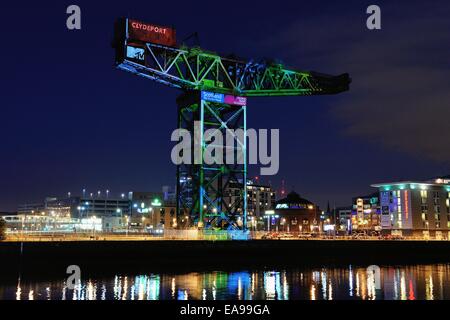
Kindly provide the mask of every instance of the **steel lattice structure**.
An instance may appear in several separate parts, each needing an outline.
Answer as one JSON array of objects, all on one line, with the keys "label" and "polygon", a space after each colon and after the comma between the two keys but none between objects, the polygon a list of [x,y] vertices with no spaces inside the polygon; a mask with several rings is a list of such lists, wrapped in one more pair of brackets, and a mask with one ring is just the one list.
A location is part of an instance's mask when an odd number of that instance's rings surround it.
[{"label": "steel lattice structure", "polygon": [[[195,150],[191,160],[191,164],[180,164],[177,168],[177,186],[178,212],[179,216],[188,216],[191,221],[198,221],[206,227],[217,227],[231,229],[235,229],[244,225],[246,220],[247,197],[244,183],[247,179],[246,162],[246,106],[209,101],[203,97],[199,91],[191,91],[179,96],[177,100],[179,119],[178,127],[185,129],[192,133],[192,144],[198,143],[201,147],[201,153],[198,157],[200,163],[194,164]],[[233,163],[206,163],[203,156],[208,147],[218,147],[224,151],[224,140],[220,145],[205,135],[209,132],[213,135],[218,132],[225,137],[230,130],[241,129],[241,135],[232,135],[235,139],[233,145],[229,145],[220,157],[225,160],[227,151],[237,158]],[[231,197],[230,184],[241,184],[239,195]],[[198,128],[193,127],[197,124]]]},{"label": "steel lattice structure", "polygon": [[[333,94],[348,90],[349,79],[347,74],[335,77],[312,72],[293,71],[285,68],[279,64],[270,64],[266,62],[246,62],[222,57],[216,54],[207,52],[199,48],[174,48],[151,43],[145,43],[144,58],[138,62],[134,59],[126,58],[118,65],[120,69],[131,72],[172,87],[185,90],[202,90],[244,96],[279,96]],[[130,44],[141,48],[142,44],[132,42]]]},{"label": "steel lattice structure", "polygon": [[[312,72],[290,70],[279,64],[268,61],[245,61],[231,57],[223,57],[215,53],[206,51],[198,47],[176,47],[130,38],[128,29],[129,25],[128,19],[121,19],[116,23],[114,46],[116,50],[115,64],[117,68],[184,91],[177,99],[178,109],[178,127],[194,133],[194,125],[197,121],[200,125],[199,141],[202,155],[210,143],[204,135],[207,129],[214,128],[224,133],[228,130],[243,129],[244,135],[237,139],[237,144],[233,151],[239,153],[246,159],[246,98],[241,99],[244,103],[233,102],[237,96],[243,97],[264,96],[293,96],[335,94],[348,90],[350,81],[348,74],[333,76]],[[177,167],[177,216],[188,216],[191,223],[201,227],[216,227],[232,229],[241,228],[245,230],[247,221],[247,197],[246,193],[247,167],[246,160],[239,164],[225,164],[221,165],[204,163],[203,158],[200,163],[182,164]],[[240,193],[232,198],[236,200],[231,203],[230,184],[240,185]],[[221,100],[213,100],[203,97],[205,92],[215,93],[223,96]],[[232,99],[223,99],[228,97],[233,95]]]}]

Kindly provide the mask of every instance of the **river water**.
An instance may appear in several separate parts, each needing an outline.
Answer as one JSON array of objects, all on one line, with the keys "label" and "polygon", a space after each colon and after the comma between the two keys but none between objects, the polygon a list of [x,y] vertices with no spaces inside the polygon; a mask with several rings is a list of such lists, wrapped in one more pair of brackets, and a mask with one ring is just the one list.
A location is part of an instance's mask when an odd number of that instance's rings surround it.
[{"label": "river water", "polygon": [[376,268],[365,266],[325,267],[296,269],[244,270],[233,272],[212,271],[204,272],[174,273],[118,274],[114,276],[102,278],[82,278],[80,284],[74,289],[68,289],[64,279],[41,280],[25,279],[0,284],[0,299],[15,300],[162,300],[218,299],[249,300],[342,300],[347,299],[380,300],[443,300],[450,299],[450,264],[434,264],[432,265],[385,266]]}]

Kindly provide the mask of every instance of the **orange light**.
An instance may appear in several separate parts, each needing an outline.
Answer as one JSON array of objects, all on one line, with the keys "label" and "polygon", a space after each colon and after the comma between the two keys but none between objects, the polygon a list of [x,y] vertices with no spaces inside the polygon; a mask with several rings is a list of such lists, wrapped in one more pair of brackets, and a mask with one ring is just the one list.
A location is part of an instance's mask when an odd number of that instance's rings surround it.
[{"label": "orange light", "polygon": [[409,196],[408,192],[406,189],[404,192],[404,200],[405,216],[406,220],[408,220],[409,212],[408,204]]}]

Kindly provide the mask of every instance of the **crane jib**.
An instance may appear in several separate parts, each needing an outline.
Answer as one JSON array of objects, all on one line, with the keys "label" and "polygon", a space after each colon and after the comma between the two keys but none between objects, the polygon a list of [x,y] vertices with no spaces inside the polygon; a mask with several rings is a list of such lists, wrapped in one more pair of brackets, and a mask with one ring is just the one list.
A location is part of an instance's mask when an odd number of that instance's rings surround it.
[{"label": "crane jib", "polygon": [[176,46],[175,29],[130,19],[119,19],[115,25],[115,35],[113,45],[116,51],[116,67],[170,86],[187,90],[199,90],[229,94],[236,96],[274,96],[334,94],[347,91],[351,80],[348,74],[333,76],[321,73],[300,71],[285,68],[282,64],[276,63],[272,60],[251,61],[238,60],[228,57],[223,57],[215,53],[203,50],[197,47]]}]

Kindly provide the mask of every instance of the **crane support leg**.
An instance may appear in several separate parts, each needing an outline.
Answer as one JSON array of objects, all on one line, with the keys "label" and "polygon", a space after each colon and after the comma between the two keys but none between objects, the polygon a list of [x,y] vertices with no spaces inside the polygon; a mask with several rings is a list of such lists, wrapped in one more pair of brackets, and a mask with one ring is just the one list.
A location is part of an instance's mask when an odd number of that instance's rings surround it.
[{"label": "crane support leg", "polygon": [[217,228],[224,229],[247,229],[247,190],[246,186],[247,172],[247,164],[246,99],[202,91],[188,91],[177,97],[178,111],[178,128],[187,130],[190,134],[190,163],[183,163],[177,166],[177,221],[184,221],[179,227],[190,227],[195,226],[201,229]]}]

